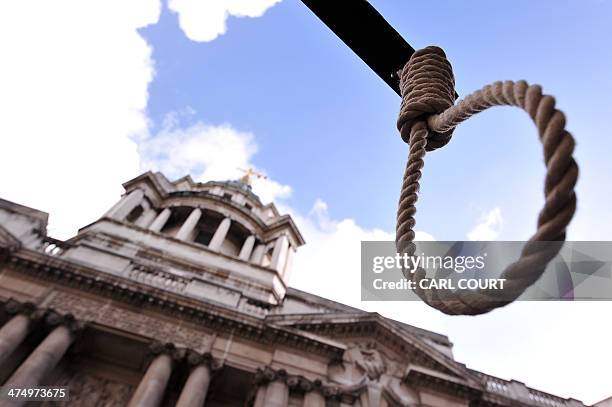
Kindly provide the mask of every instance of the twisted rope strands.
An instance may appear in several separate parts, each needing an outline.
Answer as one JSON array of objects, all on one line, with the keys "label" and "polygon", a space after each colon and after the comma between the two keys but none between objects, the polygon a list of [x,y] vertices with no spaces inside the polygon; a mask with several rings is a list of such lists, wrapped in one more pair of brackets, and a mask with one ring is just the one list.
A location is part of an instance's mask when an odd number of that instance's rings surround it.
[{"label": "twisted rope strands", "polygon": [[[451,68],[442,50],[436,47],[428,47],[416,52],[401,72],[402,104],[398,121],[398,127],[403,140],[409,144],[409,154],[401,191],[397,215],[396,242],[398,252],[414,255],[415,218],[420,179],[426,152],[442,147],[449,142],[455,127],[472,116],[494,106],[516,106],[527,112],[537,127],[544,152],[544,160],[547,170],[544,187],[545,203],[538,217],[537,230],[524,247],[520,258],[506,269],[500,277],[507,280],[501,297],[499,291],[484,290],[451,292],[444,290],[429,290],[415,289],[418,296],[431,306],[447,314],[475,315],[485,313],[514,301],[542,275],[549,261],[557,255],[565,239],[565,231],[575,212],[576,206],[576,196],[574,190],[578,176],[578,167],[572,156],[575,144],[572,135],[565,130],[565,115],[556,109],[553,96],[543,95],[540,85],[529,85],[524,81],[495,82],[473,93],[454,106],[454,79]],[[427,278],[424,269],[404,270],[406,277],[416,282]],[[542,241],[559,243],[542,245]]]}]

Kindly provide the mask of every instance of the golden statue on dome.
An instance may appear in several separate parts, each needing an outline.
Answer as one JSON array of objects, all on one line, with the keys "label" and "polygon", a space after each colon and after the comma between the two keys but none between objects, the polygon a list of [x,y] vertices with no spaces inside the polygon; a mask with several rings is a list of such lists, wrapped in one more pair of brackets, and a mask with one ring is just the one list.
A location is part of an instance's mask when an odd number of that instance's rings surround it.
[{"label": "golden statue on dome", "polygon": [[245,169],[239,168],[237,169],[245,173],[244,174],[238,181],[246,185],[251,185],[252,179],[251,177],[255,177],[259,179],[267,179],[267,176],[254,170],[254,169],[250,167],[251,168]]}]

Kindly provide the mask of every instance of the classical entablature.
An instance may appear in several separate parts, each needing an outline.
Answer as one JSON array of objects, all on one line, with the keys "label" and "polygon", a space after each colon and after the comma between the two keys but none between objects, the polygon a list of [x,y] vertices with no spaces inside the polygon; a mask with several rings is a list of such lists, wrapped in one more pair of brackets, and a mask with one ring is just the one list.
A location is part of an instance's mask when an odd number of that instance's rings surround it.
[{"label": "classical entablature", "polygon": [[[291,218],[286,215],[280,215],[274,203],[263,204],[260,200],[251,190],[250,186],[239,181],[230,181],[222,182],[212,181],[204,183],[194,182],[189,175],[173,182],[169,182],[162,174],[148,172],[124,184],[126,205],[114,208],[106,215],[122,218],[123,216],[137,218],[137,214],[146,212],[151,208],[158,214],[162,212],[164,208],[179,208],[184,207],[199,208],[228,217],[233,218],[251,233],[264,240],[278,234],[286,233],[295,249],[304,243],[302,236]],[[153,222],[152,214],[134,219],[134,223],[150,227]],[[172,225],[165,225],[161,228],[169,229]],[[131,194],[135,194],[133,198],[128,199]]]},{"label": "classical entablature", "polygon": [[304,242],[290,217],[280,215],[272,204],[263,205],[246,184],[235,181],[195,184],[188,176],[172,183],[159,174],[147,173],[125,184],[126,194],[110,211],[65,242],[46,236],[47,214],[6,201],[0,201],[0,385],[68,385],[73,406],[170,406],[325,407],[500,406],[585,407],[582,403],[533,390],[518,381],[506,381],[469,369],[454,359],[449,338],[285,286],[291,253]]}]

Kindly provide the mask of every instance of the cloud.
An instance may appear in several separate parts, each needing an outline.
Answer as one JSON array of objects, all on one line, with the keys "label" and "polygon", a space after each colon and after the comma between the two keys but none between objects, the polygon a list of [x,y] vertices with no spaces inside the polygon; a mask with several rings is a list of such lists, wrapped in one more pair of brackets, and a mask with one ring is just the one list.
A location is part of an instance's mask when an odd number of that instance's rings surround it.
[{"label": "cloud", "polygon": [[[330,218],[327,205],[322,199],[317,199],[309,213],[305,216],[295,212],[290,208],[282,208],[290,212],[307,243],[297,251],[291,281],[291,285],[309,292],[314,292],[341,302],[355,306],[361,306],[360,293],[360,263],[361,241],[394,241],[394,234],[377,228],[368,229],[361,226],[354,220],[349,218],[338,220]],[[416,240],[434,240],[433,236],[423,232],[416,231]]]},{"label": "cloud", "polygon": [[491,241],[496,239],[501,233],[503,225],[503,220],[500,207],[496,207],[487,213],[482,215],[480,221],[467,235],[468,239],[474,241]]},{"label": "cloud", "polygon": [[0,196],[50,213],[50,234],[63,238],[73,235],[77,227],[88,224],[107,210],[122,193],[121,183],[139,173],[139,160],[135,142],[131,138],[147,131],[148,119],[145,113],[147,102],[147,88],[155,73],[150,48],[136,30],[158,21],[161,6],[157,0],[86,2],[73,1],[35,2],[24,0],[5,4],[0,13],[0,48],[3,54],[0,69],[0,131],[3,148],[0,164]]},{"label": "cloud", "polygon": [[478,317],[447,317],[445,331],[455,343],[455,359],[467,363],[468,367],[507,379],[516,379],[531,387],[563,397],[571,397],[582,400],[588,405],[611,395],[609,381],[609,368],[612,361],[612,354],[609,350],[612,337],[612,326],[607,321],[612,310],[612,302],[583,301],[579,302],[543,302],[521,301]]},{"label": "cloud", "polygon": [[[157,134],[140,139],[137,145],[143,170],[154,170],[163,172],[166,176],[172,179],[189,174],[197,181],[238,179],[244,174],[241,169],[252,168],[263,174],[263,171],[252,165],[251,160],[258,148],[252,133],[236,130],[230,124],[212,125],[199,121],[183,128],[180,120],[186,116],[191,116],[196,113],[188,110],[187,113],[173,113],[167,116],[161,129]],[[265,203],[273,202],[291,195],[291,188],[267,177],[265,178],[253,178],[253,190]]]},{"label": "cloud", "polygon": [[[0,47],[3,53],[0,68],[0,129],[4,153],[0,165],[0,197],[50,212],[49,234],[59,238],[74,236],[77,228],[93,221],[114,204],[122,192],[121,184],[141,172],[138,143],[151,140],[146,112],[149,85],[155,74],[151,48],[136,30],[158,21],[161,4],[159,0],[109,1],[95,3],[74,1],[38,2],[24,0],[3,8],[0,14]],[[262,15],[276,0],[210,1],[192,2],[179,0],[170,2],[173,9],[179,13],[182,26],[197,36],[210,29],[216,33],[210,40],[225,31],[225,21],[228,15],[255,17]],[[206,146],[225,151],[227,144],[239,137],[248,140],[252,135],[235,131],[231,126],[207,126],[203,124],[189,132],[216,134]],[[273,182],[255,181],[262,199],[267,200],[288,196],[291,192],[289,187]],[[256,150],[255,143],[236,143],[238,159],[231,161],[244,163]],[[232,177],[237,176],[218,161],[200,177],[216,178],[222,174]],[[178,155],[192,164],[201,139],[189,139],[194,153],[185,148]],[[173,168],[167,160],[164,169],[178,174],[188,166],[177,165]],[[168,141],[161,138],[151,149]],[[221,135],[228,136],[221,144]]]},{"label": "cloud", "polygon": [[168,0],[168,7],[178,14],[180,27],[188,38],[194,41],[203,42],[208,42],[213,40],[227,31],[226,21],[229,16],[242,17],[261,17],[267,9],[273,6],[282,0]]}]

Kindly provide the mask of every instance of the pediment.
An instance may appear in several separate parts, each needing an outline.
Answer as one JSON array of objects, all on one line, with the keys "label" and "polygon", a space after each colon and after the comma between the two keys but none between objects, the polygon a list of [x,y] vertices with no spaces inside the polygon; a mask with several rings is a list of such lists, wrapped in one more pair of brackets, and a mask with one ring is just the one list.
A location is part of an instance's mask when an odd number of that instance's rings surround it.
[{"label": "pediment", "polygon": [[21,243],[19,239],[14,236],[11,232],[1,225],[0,226],[0,247],[10,250],[15,250],[21,247]]},{"label": "pediment", "polygon": [[415,333],[402,328],[401,324],[383,317],[377,313],[341,313],[276,315],[268,318],[274,325],[289,326],[295,329],[325,337],[344,344],[346,348],[342,362],[344,366],[335,368],[338,375],[343,374],[348,383],[364,376],[373,381],[377,381],[382,375],[404,380],[418,368],[430,375],[454,382],[461,383],[468,387],[481,388],[480,381],[463,365],[455,361],[432,345],[424,338]]}]

